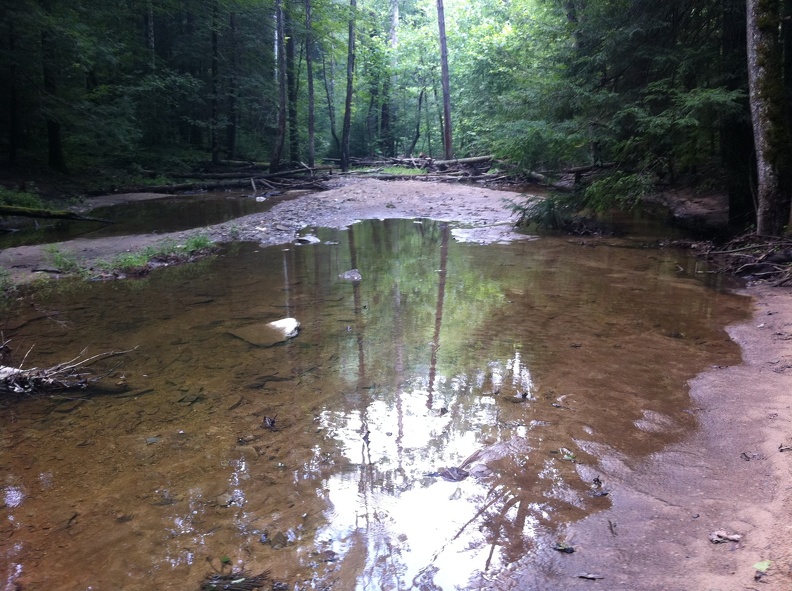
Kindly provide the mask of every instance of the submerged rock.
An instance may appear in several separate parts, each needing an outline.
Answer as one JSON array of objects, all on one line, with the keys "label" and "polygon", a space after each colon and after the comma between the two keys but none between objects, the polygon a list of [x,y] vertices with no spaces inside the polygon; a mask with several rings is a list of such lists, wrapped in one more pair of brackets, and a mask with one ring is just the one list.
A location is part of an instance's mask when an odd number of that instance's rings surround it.
[{"label": "submerged rock", "polygon": [[293,318],[285,318],[280,320],[268,323],[267,326],[275,330],[282,332],[285,338],[293,338],[299,333],[300,322]]},{"label": "submerged rock", "polygon": [[285,318],[280,320],[267,323],[261,323],[244,326],[228,332],[233,336],[256,346],[263,347],[269,347],[286,341],[298,335],[300,326],[300,322],[293,318]]},{"label": "submerged rock", "polygon": [[363,279],[358,269],[352,269],[338,275],[340,279],[355,282],[359,282]]}]

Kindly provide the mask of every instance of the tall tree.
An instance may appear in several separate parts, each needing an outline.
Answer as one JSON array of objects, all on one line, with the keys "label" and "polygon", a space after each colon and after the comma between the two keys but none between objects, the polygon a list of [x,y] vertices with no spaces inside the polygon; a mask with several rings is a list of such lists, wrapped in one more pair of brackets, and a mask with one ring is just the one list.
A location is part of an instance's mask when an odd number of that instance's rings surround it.
[{"label": "tall tree", "polygon": [[210,137],[211,158],[213,164],[218,164],[220,159],[220,152],[218,136],[219,126],[218,120],[219,108],[219,79],[220,59],[218,38],[219,16],[219,7],[218,0],[213,0],[211,8],[211,69],[210,73],[211,81],[211,94],[210,98],[211,104]]},{"label": "tall tree", "polygon": [[58,72],[62,70],[59,61],[59,54],[56,44],[56,29],[54,25],[56,17],[52,12],[54,4],[49,0],[42,3],[42,7],[46,14],[46,22],[40,33],[43,89],[45,94],[44,102],[48,149],[48,163],[50,168],[62,172],[66,172],[66,163],[63,149],[62,128],[60,117],[56,114],[58,99]]},{"label": "tall tree", "polygon": [[[729,224],[736,229],[743,229],[754,224],[756,217],[751,180],[754,160],[753,133],[747,95],[740,99],[740,109],[723,115],[720,125],[720,148],[729,202]],[[721,67],[723,83],[727,90],[741,92],[748,86],[747,61],[746,14],[744,0],[722,0],[721,5]]]},{"label": "tall tree", "polygon": [[451,114],[450,79],[448,60],[448,54],[445,21],[445,13],[443,0],[437,0],[437,11],[439,31],[441,70],[442,97],[443,111],[443,138],[445,159],[449,160],[453,158],[453,146],[452,137]]},{"label": "tall tree", "polygon": [[229,70],[228,87],[228,119],[226,129],[226,143],[227,157],[232,160],[236,157],[237,145],[237,129],[239,116],[238,109],[237,95],[239,59],[239,51],[237,35],[237,20],[235,11],[231,11],[229,15],[229,23],[230,51],[231,57]]},{"label": "tall tree", "polygon": [[789,222],[791,193],[790,188],[790,134],[785,102],[782,49],[779,36],[781,23],[780,16],[780,0],[747,0],[747,42],[751,116],[753,125],[757,168],[757,233],[761,235],[779,236]]},{"label": "tall tree", "polygon": [[341,151],[341,160],[340,164],[342,171],[348,171],[350,166],[350,140],[352,107],[354,84],[355,56],[355,37],[357,4],[355,0],[350,0],[350,8],[348,26],[348,42],[347,61],[345,107],[342,128]]},{"label": "tall tree", "polygon": [[311,0],[305,0],[305,17],[306,31],[305,35],[306,57],[306,69],[308,100],[307,128],[308,144],[308,167],[314,167],[315,163],[315,105],[313,63],[313,28],[312,5]]},{"label": "tall tree", "polygon": [[285,141],[287,122],[287,92],[285,46],[284,39],[285,33],[283,0],[275,0],[276,15],[275,48],[277,56],[276,63],[278,87],[278,100],[277,133],[273,153],[270,164],[270,172],[276,172],[279,168]]},{"label": "tall tree", "polygon": [[297,162],[301,161],[300,150],[298,116],[297,75],[295,52],[295,34],[291,9],[291,5],[286,5],[284,12],[284,23],[285,45],[287,92],[288,106],[288,129],[290,162]]}]

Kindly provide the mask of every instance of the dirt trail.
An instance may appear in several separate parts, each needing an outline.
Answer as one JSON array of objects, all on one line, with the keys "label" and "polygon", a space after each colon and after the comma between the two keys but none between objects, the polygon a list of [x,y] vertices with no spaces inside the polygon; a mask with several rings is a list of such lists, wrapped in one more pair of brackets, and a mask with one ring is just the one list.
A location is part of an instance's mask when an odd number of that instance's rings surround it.
[{"label": "dirt trail", "polygon": [[[511,571],[493,584],[493,588],[548,589],[607,589],[744,591],[748,589],[785,590],[792,588],[792,540],[788,515],[792,505],[792,451],[779,452],[779,445],[792,445],[792,320],[792,290],[755,286],[744,291],[755,299],[756,311],[752,321],[728,329],[743,349],[743,364],[727,368],[713,368],[692,381],[691,390],[701,428],[687,440],[646,461],[638,470],[626,470],[613,496],[613,508],[570,526],[570,534],[581,551],[558,558],[557,578],[540,577],[529,561],[513,563]],[[289,243],[305,226],[344,226],[363,218],[425,217],[460,221],[475,225],[497,225],[504,232],[510,231],[511,211],[504,207],[504,200],[522,198],[516,194],[467,186],[403,181],[350,180],[326,192],[299,196],[268,211],[200,230],[217,241],[250,240],[266,244]],[[147,235],[68,242],[57,246],[63,252],[72,252],[87,265],[166,240],[182,240],[193,231],[162,235]],[[41,246],[8,249],[0,253],[0,265],[9,270],[16,281],[28,281],[42,275],[33,270],[47,266],[47,255]],[[712,544],[707,537],[711,532],[721,529],[744,536],[739,543]],[[753,565],[762,560],[773,561],[766,576],[757,583]],[[570,577],[572,571],[600,573],[607,578],[597,582]]]}]

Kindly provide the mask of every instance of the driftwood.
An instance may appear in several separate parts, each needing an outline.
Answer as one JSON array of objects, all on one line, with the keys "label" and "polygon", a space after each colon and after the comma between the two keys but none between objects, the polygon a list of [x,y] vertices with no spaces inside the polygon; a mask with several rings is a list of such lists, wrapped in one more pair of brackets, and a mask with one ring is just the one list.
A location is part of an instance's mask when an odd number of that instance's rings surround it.
[{"label": "driftwood", "polygon": [[740,276],[750,280],[770,283],[775,286],[788,285],[792,280],[792,242],[789,238],[760,236],[753,234],[746,234],[734,238],[727,244],[716,248],[710,243],[695,245],[700,252],[714,268],[718,272]]},{"label": "driftwood", "polygon": [[271,582],[269,570],[257,575],[252,575],[244,570],[239,572],[223,573],[215,573],[208,575],[201,585],[201,591],[254,591],[263,588]]},{"label": "driftwood", "polygon": [[62,219],[88,221],[92,221],[104,223],[115,223],[111,220],[91,217],[72,212],[59,210],[52,210],[3,205],[0,205],[0,216],[11,216],[54,219]]},{"label": "driftwood", "polygon": [[[215,190],[250,186],[252,181],[259,182],[269,181],[278,184],[277,188],[282,190],[308,188],[323,191],[324,187],[319,183],[328,180],[329,176],[313,176],[314,169],[307,169],[303,168],[264,174],[258,173],[240,175],[235,173],[233,179],[210,182],[200,181],[159,185],[120,187],[112,190],[92,191],[90,195],[104,195],[110,193],[139,193],[143,192],[160,193],[174,193],[198,190]],[[296,186],[290,181],[290,177],[304,181],[306,173],[312,173],[309,187],[303,182],[301,186]]]},{"label": "driftwood", "polygon": [[245,169],[240,169],[234,172],[212,173],[197,172],[183,173],[166,173],[163,175],[172,178],[195,179],[232,179],[247,180],[251,178],[260,179],[274,178],[299,174],[312,174],[318,171],[323,171],[332,170],[333,166],[306,167],[273,173],[265,172],[265,170],[257,166],[252,166]]},{"label": "driftwood", "polygon": [[432,162],[436,166],[460,166],[476,164],[484,164],[489,163],[494,159],[494,155],[488,155],[486,156],[472,157],[468,158],[447,160],[436,160]]},{"label": "driftwood", "polygon": [[[85,350],[72,360],[47,368],[35,368],[23,369],[22,365],[16,367],[0,365],[0,393],[13,394],[25,394],[29,395],[79,389],[85,389],[91,383],[97,382],[116,369],[117,366],[105,373],[97,376],[92,375],[88,368],[98,361],[129,353],[133,350],[123,351],[111,351],[84,358]],[[8,345],[4,342],[3,347]]]},{"label": "driftwood", "polygon": [[[408,168],[423,168],[429,170],[435,170],[447,168],[455,168],[466,166],[481,164],[490,164],[494,159],[493,155],[482,156],[449,160],[435,160],[425,156],[421,155],[417,157],[394,157],[362,158],[350,158],[350,165],[357,167],[367,167],[400,166]],[[326,158],[325,161],[335,163],[340,161],[337,159]]]}]

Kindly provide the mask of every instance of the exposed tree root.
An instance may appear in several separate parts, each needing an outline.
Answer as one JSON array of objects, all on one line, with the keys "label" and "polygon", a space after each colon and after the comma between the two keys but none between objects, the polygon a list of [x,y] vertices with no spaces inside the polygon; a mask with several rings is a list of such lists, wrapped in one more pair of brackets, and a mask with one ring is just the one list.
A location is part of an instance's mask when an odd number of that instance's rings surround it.
[{"label": "exposed tree root", "polygon": [[701,254],[720,272],[736,275],[751,280],[771,283],[776,286],[782,286],[792,283],[792,238],[760,236],[753,234],[744,234],[733,239],[726,244],[716,247],[712,245],[703,250]]}]

